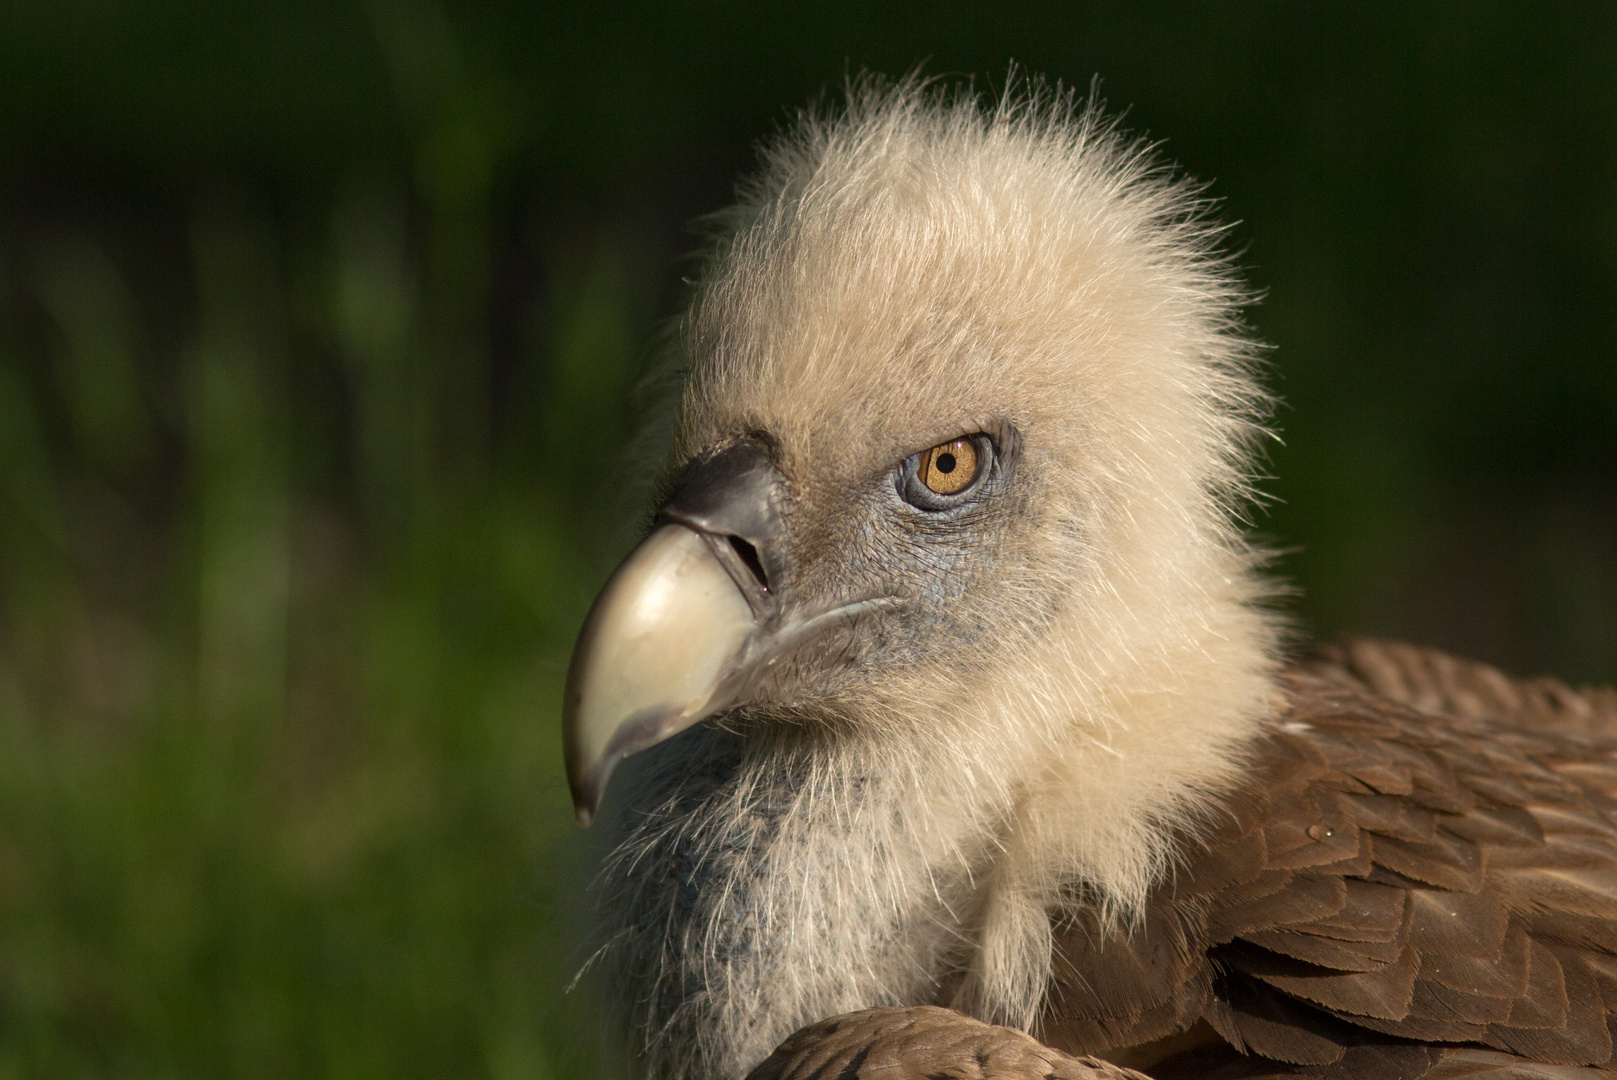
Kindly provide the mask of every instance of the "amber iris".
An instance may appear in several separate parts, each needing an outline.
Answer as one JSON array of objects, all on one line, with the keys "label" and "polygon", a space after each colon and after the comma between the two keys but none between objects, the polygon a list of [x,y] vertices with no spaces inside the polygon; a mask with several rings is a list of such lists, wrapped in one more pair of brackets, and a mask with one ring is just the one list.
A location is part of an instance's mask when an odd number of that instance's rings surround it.
[{"label": "amber iris", "polygon": [[929,490],[940,495],[953,495],[966,488],[976,476],[978,465],[978,453],[975,445],[970,438],[960,438],[931,448],[922,455],[919,470],[919,479]]}]

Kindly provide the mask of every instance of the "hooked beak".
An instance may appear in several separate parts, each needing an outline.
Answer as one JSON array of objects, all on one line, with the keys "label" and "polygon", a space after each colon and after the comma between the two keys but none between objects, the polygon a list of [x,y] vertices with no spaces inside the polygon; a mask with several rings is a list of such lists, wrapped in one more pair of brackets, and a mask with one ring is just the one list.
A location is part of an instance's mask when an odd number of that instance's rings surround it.
[{"label": "hooked beak", "polygon": [[654,745],[735,704],[748,670],[771,643],[780,618],[779,586],[784,576],[784,482],[761,444],[745,441],[692,465],[658,515],[660,525],[614,572],[585,619],[569,668],[563,706],[564,747],[570,787],[579,824],[589,826],[614,768],[627,756]]}]

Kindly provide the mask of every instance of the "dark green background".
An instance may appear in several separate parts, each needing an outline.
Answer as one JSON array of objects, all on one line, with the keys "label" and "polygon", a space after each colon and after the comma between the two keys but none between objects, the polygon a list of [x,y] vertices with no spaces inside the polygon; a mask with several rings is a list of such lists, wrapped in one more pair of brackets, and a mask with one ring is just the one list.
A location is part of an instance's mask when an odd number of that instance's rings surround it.
[{"label": "dark green background", "polygon": [[1100,74],[1105,97],[1217,195],[1263,303],[1252,312],[1285,403],[1260,530],[1285,547],[1300,619],[1324,636],[1351,630],[1405,636],[1576,680],[1617,680],[1617,6],[1590,4],[886,4],[477,4],[15,0],[0,9],[0,1076],[588,1076],[583,1009],[558,991],[578,961],[565,901],[580,872],[557,760],[558,684],[578,618],[629,536],[616,465],[647,340],[677,307],[689,219],[722,205],[758,139],[849,70],[926,71],[1002,87],[1009,64],[1082,86]]}]

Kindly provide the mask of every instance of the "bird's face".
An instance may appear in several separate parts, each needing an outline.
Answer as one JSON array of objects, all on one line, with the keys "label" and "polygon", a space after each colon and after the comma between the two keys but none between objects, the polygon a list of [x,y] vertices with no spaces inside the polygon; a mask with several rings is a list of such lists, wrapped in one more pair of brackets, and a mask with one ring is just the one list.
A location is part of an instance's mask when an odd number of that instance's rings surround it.
[{"label": "bird's face", "polygon": [[977,419],[930,420],[915,412],[918,422],[879,432],[866,417],[844,416],[837,445],[828,446],[754,414],[698,440],[656,516],[653,532],[627,559],[600,596],[580,637],[568,686],[569,764],[581,819],[592,815],[616,760],[714,714],[738,710],[784,722],[882,724],[913,713],[919,700],[960,684],[1038,623],[1039,610],[1020,603],[1025,619],[1010,629],[983,608],[995,596],[1008,603],[1020,561],[1004,555],[1035,529],[1037,470],[1028,468],[1020,429],[1013,418],[996,412]]},{"label": "bird's face", "polygon": [[826,164],[802,187],[759,193],[710,267],[683,329],[684,381],[669,472],[673,483],[649,535],[609,580],[583,627],[569,674],[564,711],[569,779],[581,822],[591,819],[617,762],[711,716],[745,711],[766,721],[873,726],[922,723],[946,703],[1003,673],[1062,624],[1101,610],[1099,596],[1122,602],[1154,574],[1146,547],[1176,553],[1214,505],[1231,425],[1213,407],[1205,354],[1229,298],[1189,287],[1200,267],[1173,266],[1151,242],[1154,210],[1145,197],[1019,166],[986,134],[951,158]]}]

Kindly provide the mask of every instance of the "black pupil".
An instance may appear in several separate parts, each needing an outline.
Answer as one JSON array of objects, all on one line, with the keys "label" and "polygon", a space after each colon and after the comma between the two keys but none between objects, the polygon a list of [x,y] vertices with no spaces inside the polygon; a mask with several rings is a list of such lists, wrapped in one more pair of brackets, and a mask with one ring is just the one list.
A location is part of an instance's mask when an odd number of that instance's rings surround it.
[{"label": "black pupil", "polygon": [[953,454],[947,452],[939,454],[935,460],[935,466],[938,471],[946,474],[953,472],[956,466],[956,459]]}]

